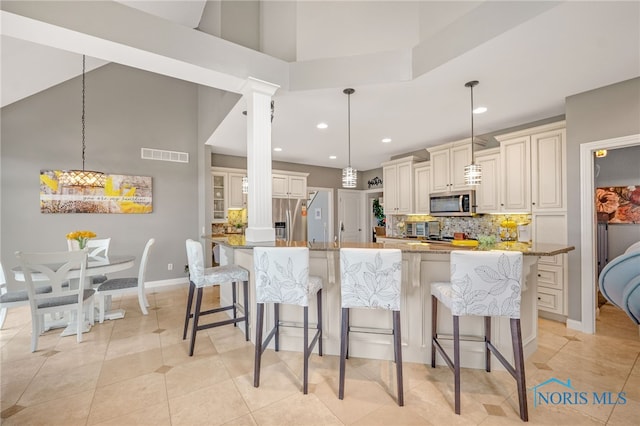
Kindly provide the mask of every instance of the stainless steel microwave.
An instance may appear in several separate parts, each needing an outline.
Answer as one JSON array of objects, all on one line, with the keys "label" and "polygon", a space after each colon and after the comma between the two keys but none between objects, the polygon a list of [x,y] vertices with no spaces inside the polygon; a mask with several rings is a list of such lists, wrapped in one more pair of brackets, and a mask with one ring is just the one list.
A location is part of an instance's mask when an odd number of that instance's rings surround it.
[{"label": "stainless steel microwave", "polygon": [[475,196],[475,189],[455,192],[430,194],[430,216],[471,216],[475,214],[476,203]]}]

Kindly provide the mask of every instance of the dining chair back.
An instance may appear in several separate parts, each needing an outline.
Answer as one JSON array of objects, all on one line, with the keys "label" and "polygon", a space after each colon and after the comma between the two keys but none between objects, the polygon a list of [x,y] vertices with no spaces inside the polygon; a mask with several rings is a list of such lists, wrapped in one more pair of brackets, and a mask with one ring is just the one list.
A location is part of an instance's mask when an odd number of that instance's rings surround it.
[{"label": "dining chair back", "polygon": [[[91,239],[87,241],[86,245],[89,261],[93,258],[104,258],[108,256],[111,238],[103,238],[101,239]],[[105,275],[91,276],[91,282],[92,286],[96,286],[102,283],[109,278]],[[68,249],[71,250],[79,250],[79,242],[74,239],[67,239]]]},{"label": "dining chair back", "polygon": [[99,308],[99,322],[103,324],[105,316],[105,297],[110,296],[119,295],[135,291],[137,291],[139,305],[143,316],[148,314],[147,308],[149,305],[145,292],[145,278],[150,250],[152,245],[156,242],[154,238],[150,238],[147,242],[144,248],[141,259],[137,277],[114,278],[108,279],[97,286],[96,293],[98,298]]},{"label": "dining chair back", "polygon": [[[0,329],[3,327],[7,316],[8,310],[10,308],[29,305],[29,302],[27,290],[9,290],[8,286],[8,282],[3,269],[1,261],[0,263]],[[51,287],[47,285],[38,285],[35,292],[40,293],[51,292]]]},{"label": "dining chair back", "polygon": [[[80,251],[53,252],[43,253],[25,253],[19,251],[15,253],[19,261],[27,289],[32,318],[31,352],[36,352],[38,343],[38,338],[44,327],[44,314],[71,311],[76,313],[77,335],[77,341],[81,343],[84,324],[82,312],[86,311],[90,322],[93,323],[93,303],[94,289],[84,289],[87,259],[87,251]],[[36,291],[37,282],[44,282],[51,287],[51,292],[43,293]],[[70,273],[77,275],[78,285],[68,285]]]}]

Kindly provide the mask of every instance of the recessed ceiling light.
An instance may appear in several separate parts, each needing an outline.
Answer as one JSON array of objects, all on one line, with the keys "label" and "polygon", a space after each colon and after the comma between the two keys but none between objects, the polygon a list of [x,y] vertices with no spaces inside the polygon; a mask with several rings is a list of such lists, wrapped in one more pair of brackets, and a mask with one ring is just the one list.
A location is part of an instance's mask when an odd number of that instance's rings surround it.
[{"label": "recessed ceiling light", "polygon": [[393,140],[390,138],[383,138],[382,141],[384,143],[389,143]]},{"label": "recessed ceiling light", "polygon": [[330,157],[328,158],[333,160],[337,158],[335,155],[331,155],[332,156],[328,156]]},{"label": "recessed ceiling light", "polygon": [[273,151],[280,152],[282,151],[282,148],[278,147],[275,147],[273,150]]},{"label": "recessed ceiling light", "polygon": [[476,108],[473,111],[474,114],[481,114],[486,112],[487,111],[487,107],[481,106]]},{"label": "recessed ceiling light", "polygon": [[319,123],[318,123],[316,127],[319,129],[324,129],[328,128],[328,124],[323,122]]}]

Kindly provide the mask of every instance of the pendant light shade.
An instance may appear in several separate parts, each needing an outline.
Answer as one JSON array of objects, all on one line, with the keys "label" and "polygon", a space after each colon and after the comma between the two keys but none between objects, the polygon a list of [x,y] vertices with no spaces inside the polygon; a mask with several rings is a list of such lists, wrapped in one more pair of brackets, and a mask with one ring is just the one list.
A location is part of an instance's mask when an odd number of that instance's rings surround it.
[{"label": "pendant light shade", "polygon": [[59,184],[66,187],[85,188],[104,188],[106,181],[106,176],[102,172],[87,170],[85,170],[85,152],[86,148],[85,139],[85,77],[86,59],[84,54],[82,60],[82,114],[81,118],[82,126],[82,170],[68,170],[62,172],[58,179]]},{"label": "pendant light shade", "polygon": [[473,112],[474,108],[473,95],[473,88],[480,83],[474,80],[466,83],[465,86],[470,88],[471,98],[471,164],[465,166],[464,172],[465,184],[468,185],[477,185],[481,184],[481,180],[482,174],[480,165],[475,164],[474,151],[474,121]]},{"label": "pendant light shade", "polygon": [[348,166],[342,170],[342,184],[343,188],[356,188],[357,184],[357,170],[351,167],[350,154],[351,154],[350,145],[350,96],[356,91],[351,88],[343,89],[343,93],[348,96]]}]

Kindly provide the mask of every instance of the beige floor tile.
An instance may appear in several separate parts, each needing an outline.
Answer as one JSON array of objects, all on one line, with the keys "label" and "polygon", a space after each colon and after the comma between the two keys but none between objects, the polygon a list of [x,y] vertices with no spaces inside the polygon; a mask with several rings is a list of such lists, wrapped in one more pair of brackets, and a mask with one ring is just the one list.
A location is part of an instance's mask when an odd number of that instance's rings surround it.
[{"label": "beige floor tile", "polygon": [[461,415],[456,415],[454,409],[453,391],[443,392],[439,385],[433,382],[427,382],[412,389],[405,394],[405,406],[416,412],[431,423],[435,425],[474,425],[478,424],[487,418],[488,414],[482,405],[466,398],[466,394],[462,392],[461,405]]},{"label": "beige floor tile", "polygon": [[640,417],[640,398],[630,398],[628,394],[625,405],[616,405],[613,409],[607,423],[609,425],[615,426],[630,425],[634,425],[638,424]]},{"label": "beige floor tile", "polygon": [[260,384],[258,388],[253,387],[254,381],[253,373],[240,376],[233,379],[235,384],[246,403],[252,412],[259,409],[281,400],[293,394],[302,392],[302,384],[298,380],[291,372],[283,362],[261,367]]},{"label": "beige floor tile", "polygon": [[68,396],[47,401],[42,403],[31,405],[8,418],[2,419],[2,424],[7,426],[10,425],[85,425],[87,420],[93,394],[93,390],[90,392],[83,392]]},{"label": "beige floor tile", "polygon": [[34,377],[47,360],[47,357],[42,356],[42,354],[30,354],[25,356],[21,360],[7,361],[3,359],[0,370],[0,377],[3,385],[18,381],[30,380]]},{"label": "beige floor tile", "polygon": [[299,393],[286,398],[264,408],[252,412],[253,417],[258,425],[318,425],[341,425],[343,424],[315,395],[311,394],[306,395]]},{"label": "beige floor tile", "polygon": [[[232,378],[248,374],[253,374],[255,357],[255,348],[253,345],[250,347],[245,347],[220,354]],[[281,362],[275,351],[268,349],[262,353],[261,364],[262,368]]]},{"label": "beige floor tile", "polygon": [[104,426],[116,426],[137,425],[160,426],[170,426],[171,424],[168,402],[164,402],[151,405],[150,406],[112,419],[104,422],[98,423],[95,425]]},{"label": "beige floor tile", "polygon": [[175,366],[216,355],[218,354],[215,348],[207,336],[202,336],[202,338],[196,340],[196,343],[193,356],[189,356],[189,340],[180,341],[175,344],[167,346],[162,346],[162,351],[164,364]]},{"label": "beige floor tile", "polygon": [[118,382],[110,385],[99,387],[95,390],[95,395],[87,424],[95,424],[126,415],[130,413],[167,400],[166,392],[165,379],[164,374],[154,373],[149,374]]},{"label": "beige floor tile", "polygon": [[169,400],[172,425],[186,425],[190,426],[199,425],[218,425],[232,420],[249,413],[249,410],[242,397],[236,388],[232,380],[228,380]]},{"label": "beige floor tile", "polygon": [[150,350],[160,348],[160,338],[157,334],[150,332],[138,335],[130,335],[129,337],[121,338],[111,338],[105,357],[106,360],[117,358],[127,355]]},{"label": "beige floor tile", "polygon": [[162,352],[160,349],[151,349],[151,350],[139,352],[104,361],[97,386],[100,387],[152,373],[163,365]]},{"label": "beige floor tile", "polygon": [[396,404],[387,404],[377,409],[373,412],[365,416],[352,424],[355,425],[370,426],[379,425],[388,425],[392,424],[400,426],[401,425],[432,425],[433,423],[410,408],[406,407],[400,407]]},{"label": "beige floor tile", "polygon": [[0,386],[0,411],[3,411],[8,408],[17,403],[17,402],[30,383],[31,382],[31,378],[24,380],[13,380],[12,382],[5,384],[3,379]]},{"label": "beige floor tile", "polygon": [[256,426],[257,424],[252,415],[250,414],[246,414],[223,424],[225,426]]},{"label": "beige floor tile", "polygon": [[219,355],[215,355],[209,357],[182,364],[172,368],[165,373],[168,398],[172,399],[185,394],[198,391],[203,388],[208,387],[231,378]]}]

